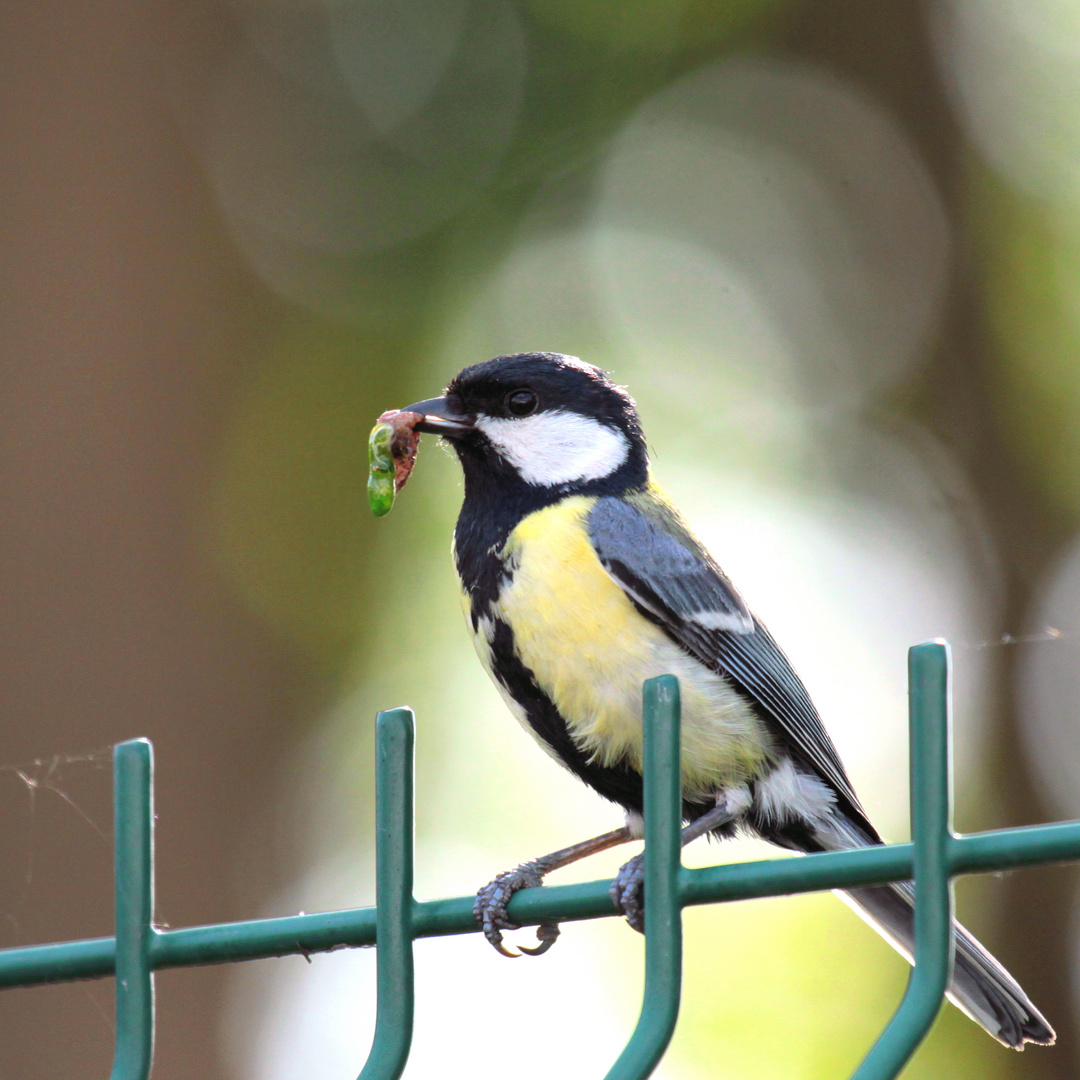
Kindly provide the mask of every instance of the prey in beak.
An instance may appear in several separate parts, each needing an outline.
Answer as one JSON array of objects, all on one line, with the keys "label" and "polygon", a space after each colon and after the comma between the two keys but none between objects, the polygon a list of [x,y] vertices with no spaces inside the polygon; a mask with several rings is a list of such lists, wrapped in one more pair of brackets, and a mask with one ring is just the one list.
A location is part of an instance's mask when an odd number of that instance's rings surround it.
[{"label": "prey in beak", "polygon": [[473,429],[473,420],[450,411],[444,398],[435,398],[415,403],[402,410],[389,410],[380,416],[369,438],[368,447],[369,472],[367,488],[369,504],[374,514],[380,517],[389,512],[396,496],[405,485],[414,466],[418,450],[420,433],[426,432],[453,439],[460,437]]}]

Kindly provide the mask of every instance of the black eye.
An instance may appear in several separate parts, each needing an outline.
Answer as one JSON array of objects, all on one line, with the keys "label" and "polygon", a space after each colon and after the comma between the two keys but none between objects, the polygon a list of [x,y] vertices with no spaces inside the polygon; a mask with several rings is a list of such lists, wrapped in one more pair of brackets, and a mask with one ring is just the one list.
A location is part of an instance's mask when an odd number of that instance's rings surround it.
[{"label": "black eye", "polygon": [[536,410],[538,403],[536,395],[530,390],[523,389],[510,392],[505,399],[505,405],[510,414],[516,416],[527,416]]}]

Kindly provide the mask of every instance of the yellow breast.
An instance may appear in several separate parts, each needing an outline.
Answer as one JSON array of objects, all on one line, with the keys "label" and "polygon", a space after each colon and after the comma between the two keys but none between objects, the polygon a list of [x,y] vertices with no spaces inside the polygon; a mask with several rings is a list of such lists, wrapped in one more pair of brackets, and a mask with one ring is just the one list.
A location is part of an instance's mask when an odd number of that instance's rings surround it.
[{"label": "yellow breast", "polygon": [[684,794],[703,797],[727,785],[741,783],[759,774],[772,753],[771,741],[754,712],[723,678],[712,673],[676,646],[661,629],[640,615],[621,588],[605,571],[590,543],[585,518],[595,499],[573,496],[525,518],[510,535],[502,555],[514,569],[510,583],[503,588],[493,612],[510,626],[519,656],[566,721],[575,740],[598,764],[609,765],[624,761],[640,770],[642,755],[642,682],[661,673],[679,676],[682,694],[682,763]]}]

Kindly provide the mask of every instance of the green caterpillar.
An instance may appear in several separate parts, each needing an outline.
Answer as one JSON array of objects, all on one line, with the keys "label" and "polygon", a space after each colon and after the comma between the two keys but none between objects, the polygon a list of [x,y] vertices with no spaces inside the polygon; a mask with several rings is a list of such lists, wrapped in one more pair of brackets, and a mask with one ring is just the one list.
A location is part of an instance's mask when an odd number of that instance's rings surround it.
[{"label": "green caterpillar", "polygon": [[385,516],[391,509],[395,500],[396,490],[395,478],[397,470],[391,448],[394,432],[393,425],[381,421],[375,425],[370,434],[368,442],[369,473],[367,483],[367,491],[370,508],[376,517]]}]

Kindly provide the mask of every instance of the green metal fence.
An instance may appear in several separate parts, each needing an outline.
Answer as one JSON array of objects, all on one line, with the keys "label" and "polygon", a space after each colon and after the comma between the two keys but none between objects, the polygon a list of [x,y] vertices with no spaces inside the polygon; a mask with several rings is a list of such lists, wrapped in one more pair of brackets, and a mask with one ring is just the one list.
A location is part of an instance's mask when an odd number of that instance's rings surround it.
[{"label": "green metal fence", "polygon": [[[854,1080],[889,1080],[897,1076],[929,1029],[940,1008],[952,961],[951,917],[953,876],[1080,858],[1080,822],[954,836],[950,830],[949,659],[946,645],[935,642],[914,647],[909,654],[912,843],[870,849],[693,869],[680,866],[679,686],[672,675],[648,681],[644,686],[646,936],[644,1001],[638,1024],[606,1080],[645,1080],[660,1061],[676,1025],[681,989],[681,912],[682,906],[915,879],[915,963],[901,1005],[856,1072]],[[145,1080],[151,1072],[154,1027],[153,971],[160,969],[377,945],[377,1014],[373,1045],[360,1080],[394,1080],[402,1074],[409,1054],[413,1021],[413,943],[417,938],[477,932],[470,896],[422,902],[413,899],[413,714],[398,708],[377,716],[377,894],[374,908],[178,929],[159,929],[153,926],[153,854],[152,747],[146,739],[121,743],[114,750],[116,937],[0,950],[0,988],[116,975],[116,1046],[111,1080]],[[525,890],[508,906],[512,918],[524,925],[614,916],[606,880],[583,884]]]}]

